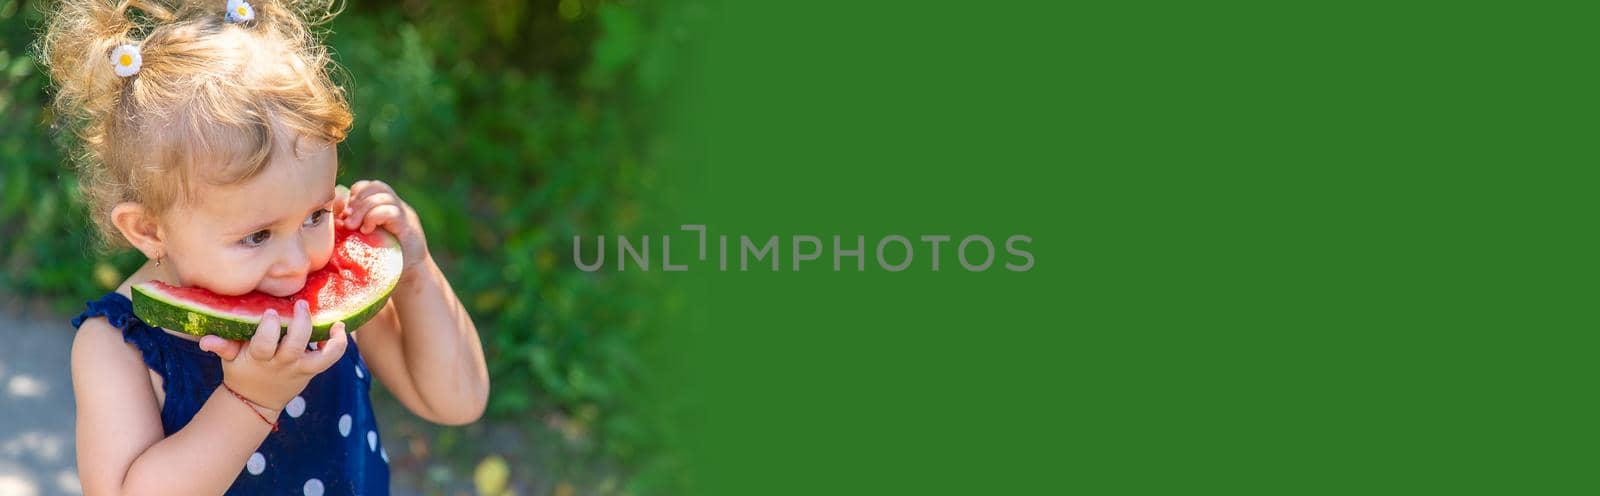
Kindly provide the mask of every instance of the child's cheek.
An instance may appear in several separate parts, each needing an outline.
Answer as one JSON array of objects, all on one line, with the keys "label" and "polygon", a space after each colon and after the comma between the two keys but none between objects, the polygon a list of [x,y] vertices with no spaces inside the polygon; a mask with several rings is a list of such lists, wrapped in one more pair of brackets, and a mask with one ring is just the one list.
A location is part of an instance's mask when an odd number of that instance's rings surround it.
[{"label": "child's cheek", "polygon": [[[255,290],[263,275],[262,271],[246,260],[233,263],[222,261],[205,261],[197,267],[189,267],[182,270],[183,285],[203,288],[221,295],[241,295]],[[219,267],[232,267],[232,270],[213,270]]]}]

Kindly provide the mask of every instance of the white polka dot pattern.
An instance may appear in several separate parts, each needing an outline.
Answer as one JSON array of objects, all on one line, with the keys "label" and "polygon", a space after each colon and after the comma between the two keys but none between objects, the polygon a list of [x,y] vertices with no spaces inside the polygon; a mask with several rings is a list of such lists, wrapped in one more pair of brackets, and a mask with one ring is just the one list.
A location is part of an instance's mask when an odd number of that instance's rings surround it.
[{"label": "white polka dot pattern", "polygon": [[324,492],[324,487],[322,482],[319,479],[313,478],[306,481],[302,488],[304,496],[322,496]]},{"label": "white polka dot pattern", "polygon": [[292,418],[298,418],[303,414],[306,407],[306,403],[302,396],[296,396],[285,406],[285,412]]},{"label": "white polka dot pattern", "polygon": [[254,475],[259,475],[263,473],[266,467],[266,461],[264,456],[260,452],[256,452],[248,459],[246,467],[249,474]]},{"label": "white polka dot pattern", "polygon": [[[227,468],[234,492],[249,494],[340,496],[387,494],[391,475],[413,461],[405,459],[406,443],[401,441],[399,467],[388,453],[377,430],[370,390],[377,379],[361,360],[357,342],[351,339],[347,356],[336,357],[338,362],[284,399],[281,394],[272,402],[272,412],[259,412],[281,425],[277,432],[256,439],[258,446],[239,446],[245,459],[231,458],[237,465]],[[196,353],[171,353],[165,332],[134,319],[126,296],[111,294],[99,301],[89,302],[84,318],[104,315],[113,321],[127,319],[129,326],[122,335],[143,354],[148,369],[183,374],[167,378],[162,424],[195,417],[223,387],[220,374],[215,374],[215,355]],[[254,422],[259,422],[246,406],[236,404],[241,409],[228,412]],[[323,342],[307,346],[321,353],[329,349]],[[164,430],[178,431],[182,425],[163,425]],[[369,453],[361,454],[359,444],[368,444]],[[258,399],[241,389],[247,400]],[[72,490],[82,492],[77,484],[70,484]],[[0,489],[0,496],[10,493]]]}]

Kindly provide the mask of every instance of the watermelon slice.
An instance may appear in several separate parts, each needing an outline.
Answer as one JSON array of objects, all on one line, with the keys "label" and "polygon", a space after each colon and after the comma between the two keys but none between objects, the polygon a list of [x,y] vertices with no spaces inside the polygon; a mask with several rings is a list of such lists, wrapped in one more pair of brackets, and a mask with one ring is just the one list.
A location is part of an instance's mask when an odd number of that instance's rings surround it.
[{"label": "watermelon slice", "polygon": [[147,324],[198,336],[211,334],[234,340],[247,340],[253,335],[265,310],[275,309],[283,322],[281,329],[286,333],[295,300],[304,299],[309,303],[313,328],[312,341],[327,340],[329,330],[336,322],[343,321],[348,331],[355,331],[381,309],[399,280],[402,267],[401,251],[397,238],[380,228],[369,234],[336,226],[334,250],[328,262],[323,268],[308,275],[304,288],[294,295],[279,297],[259,292],[233,296],[220,295],[198,287],[175,287],[159,281],[149,281],[132,286],[132,304],[135,315]]}]

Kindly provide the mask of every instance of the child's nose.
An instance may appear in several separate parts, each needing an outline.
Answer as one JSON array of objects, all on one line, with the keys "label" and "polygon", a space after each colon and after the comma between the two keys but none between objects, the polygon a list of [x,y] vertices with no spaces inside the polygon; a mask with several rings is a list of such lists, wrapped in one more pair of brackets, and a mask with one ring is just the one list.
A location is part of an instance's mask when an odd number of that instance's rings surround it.
[{"label": "child's nose", "polygon": [[286,248],[274,265],[270,275],[277,277],[295,277],[303,275],[309,272],[310,259],[307,254],[307,247],[302,243],[286,244]]}]

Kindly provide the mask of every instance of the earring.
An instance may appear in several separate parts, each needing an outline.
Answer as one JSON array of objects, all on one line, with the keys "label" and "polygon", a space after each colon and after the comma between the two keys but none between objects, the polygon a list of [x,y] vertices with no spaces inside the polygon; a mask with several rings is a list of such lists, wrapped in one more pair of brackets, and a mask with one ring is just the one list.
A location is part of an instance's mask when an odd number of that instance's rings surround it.
[{"label": "earring", "polygon": [[164,258],[164,255],[160,256],[158,256],[155,262],[155,267],[160,267]]}]

